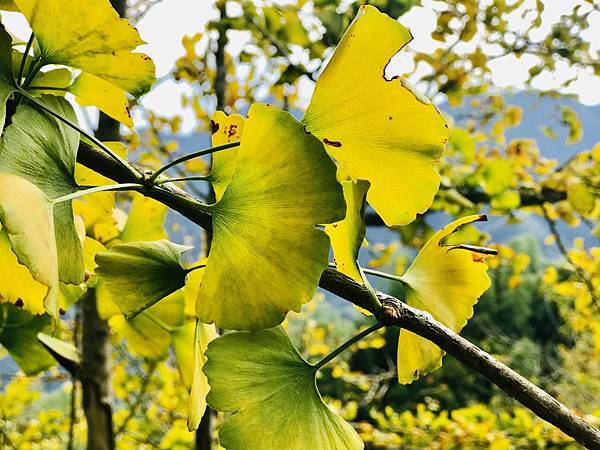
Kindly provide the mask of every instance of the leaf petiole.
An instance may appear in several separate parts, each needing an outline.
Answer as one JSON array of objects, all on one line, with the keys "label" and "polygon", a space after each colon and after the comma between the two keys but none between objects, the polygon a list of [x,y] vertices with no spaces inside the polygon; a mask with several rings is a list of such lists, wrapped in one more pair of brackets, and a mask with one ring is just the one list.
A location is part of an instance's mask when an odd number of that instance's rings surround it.
[{"label": "leaf petiole", "polygon": [[160,328],[169,333],[173,333],[174,332],[181,327],[173,327],[168,325],[148,311],[144,311],[142,314],[146,316],[148,318]]},{"label": "leaf petiole", "polygon": [[210,176],[191,176],[187,177],[182,177],[176,178],[162,179],[157,181],[155,185],[161,185],[167,183],[185,181],[206,181],[210,180]]},{"label": "leaf petiole", "polygon": [[22,78],[23,77],[26,64],[28,55],[32,45],[35,37],[33,32],[30,36],[30,37],[27,43],[21,60],[17,78],[17,83],[20,87]]},{"label": "leaf petiole", "polygon": [[206,264],[198,264],[200,265],[193,266],[184,270],[188,273],[189,273],[193,271],[198,269],[205,268],[206,266]]},{"label": "leaf petiole", "polygon": [[136,183],[121,183],[123,184],[118,184],[98,186],[87,189],[74,192],[52,200],[53,205],[78,198],[87,195],[99,192],[111,191],[134,190],[142,189],[145,187],[143,185]]},{"label": "leaf petiole", "polygon": [[335,349],[318,362],[314,366],[317,370],[332,360],[352,345],[370,334],[376,331],[384,326],[384,323],[379,322],[364,330],[350,339],[340,346]]},{"label": "leaf petiole", "polygon": [[[150,183],[155,183],[159,176],[164,172],[170,168],[174,166],[195,158],[210,154],[232,148],[240,145],[239,141],[229,143],[195,152],[190,153],[181,157],[175,159],[169,162],[165,165],[154,172],[149,179]],[[164,182],[168,182],[168,180]]]}]

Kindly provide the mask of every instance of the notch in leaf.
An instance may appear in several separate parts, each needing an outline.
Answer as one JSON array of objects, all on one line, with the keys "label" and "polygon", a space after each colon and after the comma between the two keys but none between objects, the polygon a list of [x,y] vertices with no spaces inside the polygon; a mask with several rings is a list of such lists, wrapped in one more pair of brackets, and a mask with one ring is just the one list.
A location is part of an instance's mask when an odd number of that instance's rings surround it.
[{"label": "notch in leaf", "polygon": [[336,182],[335,167],[316,138],[306,133],[301,125],[287,112],[279,111],[266,105],[255,104],[249,110],[233,175],[220,201],[208,208],[213,220],[213,239],[196,306],[197,317],[204,323],[215,323],[220,327],[230,329],[264,329],[281,323],[289,310],[298,311],[303,304],[311,300],[322,272],[328,265],[329,240],[324,232],[314,227],[318,224],[328,224],[344,218],[345,207],[340,185]]},{"label": "notch in leaf", "polygon": [[324,403],[316,386],[316,368],[304,360],[281,327],[255,332],[240,332],[228,333],[212,341],[208,346],[204,368],[211,388],[207,398],[208,403],[217,410],[236,413],[226,419],[219,431],[220,444],[229,450],[248,450],[281,449],[298,450],[311,449],[348,450],[363,449],[363,444],[355,430]]},{"label": "notch in leaf", "polygon": [[54,64],[70,66],[96,76],[138,97],[148,91],[155,80],[155,65],[146,54],[132,52],[143,43],[138,32],[126,19],[121,19],[108,0],[51,0],[15,0],[16,4],[29,23],[39,43],[40,55],[42,64]]},{"label": "notch in leaf", "polygon": [[180,257],[182,253],[191,249],[192,247],[174,244],[166,240],[151,242],[126,243],[114,246],[109,251],[96,254],[95,260],[98,266],[95,272],[102,278],[104,285],[115,302],[129,320],[163,298],[183,287],[188,271],[181,264]]},{"label": "notch in leaf", "polygon": [[[440,230],[426,243],[401,279],[406,285],[406,301],[410,305],[430,313],[437,320],[458,333],[473,315],[473,308],[479,298],[489,287],[491,283],[487,273],[488,266],[485,262],[485,258],[496,253],[496,250],[466,245],[446,245],[443,241],[460,227],[474,222],[487,220],[485,215],[472,215],[455,220]],[[400,331],[397,360],[398,378],[400,383],[407,385],[422,375],[441,367],[444,352],[431,342],[404,329]]]},{"label": "notch in leaf", "polygon": [[410,32],[399,23],[371,6],[361,6],[359,13],[344,35],[324,71],[317,81],[312,99],[303,119],[307,131],[319,138],[327,151],[354,180],[366,180],[372,183],[366,198],[388,226],[408,224],[414,220],[417,213],[422,213],[429,208],[441,182],[435,166],[443,151],[450,132],[446,122],[434,106],[400,77],[389,78],[385,72],[391,58],[412,39]]}]

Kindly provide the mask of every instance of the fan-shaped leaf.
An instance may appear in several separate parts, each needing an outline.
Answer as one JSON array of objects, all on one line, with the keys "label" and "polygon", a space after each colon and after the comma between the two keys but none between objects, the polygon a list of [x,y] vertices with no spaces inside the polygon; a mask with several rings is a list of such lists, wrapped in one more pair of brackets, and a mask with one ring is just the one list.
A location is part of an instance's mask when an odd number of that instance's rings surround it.
[{"label": "fan-shaped leaf", "polygon": [[321,398],[316,386],[316,368],[307,363],[298,353],[283,330],[278,328],[253,332],[228,333],[211,342],[206,353],[207,361],[203,367],[211,388],[207,398],[209,404],[220,411],[235,412],[233,416],[227,418],[219,431],[220,444],[228,450],[242,449],[247,450],[279,449],[296,450],[340,450],[363,449],[363,443],[350,425],[328,408]]},{"label": "fan-shaped leaf", "polygon": [[119,87],[135,96],[141,95],[148,91],[155,80],[155,66],[151,59],[143,53],[132,53],[139,45],[144,44],[135,28],[125,19],[120,19],[108,0],[75,1],[71,0],[15,0],[16,5],[25,16],[34,32],[40,47],[41,55],[45,64],[59,64],[73,67],[95,75]]},{"label": "fan-shaped leaf", "polygon": [[97,264],[96,273],[101,276],[104,284],[114,301],[128,318],[132,318],[155,303],[184,286],[187,272],[181,265],[180,258],[182,253],[191,249],[192,247],[177,245],[165,240],[151,242],[127,243],[114,246],[107,252],[98,253],[95,259]]},{"label": "fan-shaped leaf", "polygon": [[[402,278],[406,285],[406,301],[410,305],[428,312],[436,319],[458,333],[473,315],[473,307],[480,297],[490,287],[490,280],[486,272],[488,267],[484,260],[487,255],[496,253],[493,250],[466,245],[454,245],[444,244],[443,240],[462,226],[477,221],[487,220],[485,216],[475,215],[461,218],[451,223],[439,231],[426,243]],[[408,331],[401,329],[398,348],[398,381],[403,384],[410,383],[419,377],[440,367],[442,363],[443,351],[431,342]]]},{"label": "fan-shaped leaf", "polygon": [[345,209],[341,189],[335,178],[335,167],[322,148],[318,140],[304,131],[303,127],[288,114],[265,105],[252,105],[245,124],[238,157],[233,176],[220,201],[211,207],[213,222],[213,239],[196,306],[197,314],[201,321],[229,329],[260,329],[280,324],[288,310],[296,311],[313,297],[321,274],[328,262],[329,240],[323,231],[314,228],[316,224],[332,223],[343,218]]},{"label": "fan-shaped leaf", "polygon": [[362,6],[357,17],[345,33],[334,54],[318,81],[310,104],[303,120],[307,130],[321,140],[328,152],[354,180],[368,180],[371,184],[367,197],[369,202],[388,225],[402,225],[411,222],[417,214],[428,209],[439,186],[439,176],[434,167],[442,153],[449,134],[445,121],[433,105],[401,78],[389,78],[385,72],[390,59],[412,39],[410,32],[396,21],[381,13],[371,6]]},{"label": "fan-shaped leaf", "polygon": [[27,180],[16,175],[5,173],[0,173],[0,224],[7,235],[14,253],[17,257],[19,262],[28,268],[33,278],[48,287],[44,301],[45,308],[53,317],[58,317],[58,308],[57,299],[59,282],[57,252],[51,204],[43,192]]},{"label": "fan-shaped leaf", "polygon": [[[78,133],[45,113],[40,111],[29,105],[20,105],[12,118],[12,124],[5,129],[2,149],[0,153],[0,171],[9,172],[25,178],[34,184],[52,199],[75,192],[77,188],[74,175],[79,139]],[[66,283],[79,284],[83,282],[84,272],[81,243],[75,228],[71,201],[65,201],[54,206],[54,224],[58,252],[60,280]],[[76,116],[70,104],[62,97],[44,96],[40,100],[53,110],[72,122],[76,122]]]},{"label": "fan-shaped leaf", "polygon": [[51,355],[58,362],[70,372],[75,374],[79,369],[81,361],[78,349],[76,347],[69,343],[53,337],[40,331],[37,335],[37,338]]}]

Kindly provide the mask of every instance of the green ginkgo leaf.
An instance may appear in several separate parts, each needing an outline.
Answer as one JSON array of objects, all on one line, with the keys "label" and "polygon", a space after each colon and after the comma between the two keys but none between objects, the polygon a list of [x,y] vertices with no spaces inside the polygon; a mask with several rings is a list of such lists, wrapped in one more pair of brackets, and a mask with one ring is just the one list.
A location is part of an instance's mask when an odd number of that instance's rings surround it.
[{"label": "green ginkgo leaf", "polygon": [[371,6],[362,6],[356,18],[344,35],[327,66],[317,82],[310,104],[302,121],[308,131],[320,139],[327,151],[354,180],[366,180],[372,183],[366,198],[388,226],[407,224],[414,220],[417,213],[422,213],[429,208],[438,189],[440,180],[435,165],[442,154],[449,135],[448,126],[433,104],[415,90],[401,77],[387,77],[386,70],[390,59],[412,39],[410,32],[399,23]]},{"label": "green ginkgo leaf", "polygon": [[[79,136],[77,132],[43,112],[23,103],[12,117],[12,124],[4,130],[2,149],[0,151],[0,171],[12,173],[25,178],[44,192],[49,198],[54,199],[75,192],[78,188],[74,175]],[[54,224],[58,254],[60,280],[66,283],[79,284],[84,281],[84,268],[81,242],[75,228],[72,201],[66,201],[54,205]],[[75,113],[68,101],[60,97],[44,96],[39,100],[47,106],[72,122],[76,122]]]},{"label": "green ginkgo leaf", "polygon": [[127,318],[132,318],[168,295],[183,287],[188,272],[181,266],[180,257],[182,253],[191,249],[192,247],[174,244],[166,240],[151,242],[125,243],[111,247],[109,251],[98,253],[94,259],[98,265],[95,272],[101,277],[106,288],[115,302]]},{"label": "green ginkgo leaf", "polygon": [[38,331],[37,336],[38,340],[54,358],[58,362],[71,373],[76,373],[79,369],[81,361],[78,349],[70,343],[61,340],[44,333]]},{"label": "green ginkgo leaf", "polygon": [[238,156],[233,176],[220,201],[210,207],[213,223],[213,239],[196,306],[196,312],[201,321],[229,329],[261,329],[280,324],[289,310],[299,311],[300,307],[312,298],[322,272],[328,265],[329,240],[324,232],[315,228],[316,224],[327,224],[343,219],[345,208],[340,185],[336,182],[335,167],[316,138],[306,133],[301,125],[287,112],[279,111],[266,105],[255,104],[251,107],[246,120]]},{"label": "green ginkgo leaf", "polygon": [[211,342],[206,353],[207,361],[203,367],[211,388],[206,401],[215,409],[236,414],[227,418],[219,431],[220,444],[228,450],[254,450],[275,449],[298,450],[344,450],[363,449],[363,444],[354,429],[340,417],[329,409],[322,399],[316,386],[316,368],[305,361],[296,350],[283,330],[278,328],[253,332],[240,332],[228,333]]},{"label": "green ginkgo leaf", "polygon": [[15,0],[16,4],[29,22],[39,44],[42,60],[46,64],[59,64],[76,68],[97,76],[119,87],[135,96],[139,96],[148,91],[155,80],[155,66],[151,59],[143,53],[132,53],[136,48],[145,43],[140,38],[138,31],[125,19],[120,19],[108,0]]},{"label": "green ginkgo leaf", "polygon": [[12,52],[12,38],[0,22],[0,130],[4,127],[6,112],[6,103],[10,97],[17,89],[13,73]]},{"label": "green ginkgo leaf", "polygon": [[[12,174],[0,172],[0,223],[10,242],[11,247],[19,262],[28,268],[33,278],[48,287],[44,300],[44,307],[53,317],[58,317],[58,305],[57,301],[59,285],[58,274],[58,262],[51,203],[41,190],[24,178]],[[28,289],[28,285],[21,288]]]},{"label": "green ginkgo leaf", "polygon": [[4,328],[0,333],[0,344],[6,348],[21,370],[28,375],[34,375],[55,365],[56,361],[37,339],[37,333],[41,331],[49,331],[52,327],[52,318],[48,315],[43,315],[33,316],[12,305],[0,305],[0,310],[5,308],[6,318],[6,322]]}]

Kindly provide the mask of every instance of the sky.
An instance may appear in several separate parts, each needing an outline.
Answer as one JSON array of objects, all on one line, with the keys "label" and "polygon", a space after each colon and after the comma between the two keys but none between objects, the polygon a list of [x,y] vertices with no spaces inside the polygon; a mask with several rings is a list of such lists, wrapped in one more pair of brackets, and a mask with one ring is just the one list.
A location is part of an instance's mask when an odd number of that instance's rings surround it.
[{"label": "sky", "polygon": [[[163,0],[150,9],[136,26],[147,44],[139,48],[147,54],[156,62],[158,79],[167,77],[177,58],[183,55],[182,38],[202,30],[208,21],[215,19],[218,15],[211,0]],[[559,64],[557,74],[543,73],[535,79],[534,88],[548,89],[576,75],[577,79],[566,92],[578,94],[582,104],[600,104],[600,78],[588,73],[578,72],[564,64]],[[401,23],[410,29],[414,37],[410,47],[417,52],[432,52],[440,45],[429,36],[435,24],[435,16],[430,7],[441,2],[432,0],[423,0],[422,6],[414,7],[400,19]],[[190,93],[190,86],[170,80],[159,82],[142,100],[144,106],[166,116],[182,114],[181,93]],[[534,57],[518,59],[514,56],[510,55],[489,62],[493,75],[493,82],[499,87],[520,89],[524,87],[528,69],[536,62]],[[576,4],[586,3],[584,0],[544,0],[545,8],[542,18],[542,27],[529,35],[532,40],[544,35],[550,27],[563,14],[569,13]],[[3,22],[12,33],[25,40],[29,34],[29,28],[22,16],[16,13],[3,13]],[[600,11],[590,14],[591,27],[583,37],[591,42],[591,51],[600,51]],[[230,41],[228,50],[234,54],[242,50],[250,37],[244,32],[230,32],[228,36]],[[412,71],[413,63],[410,54],[400,54],[393,60],[399,72]],[[84,122],[94,122],[95,112],[88,108],[78,109],[78,116]],[[312,92],[311,82],[301,84],[301,101],[307,104]],[[183,118],[183,132],[193,129],[193,114],[190,110]],[[512,27],[525,29],[528,23],[515,15],[510,21]],[[458,45],[455,50],[459,52],[477,45],[477,38],[470,43]],[[140,116],[134,116],[136,126],[144,126],[144,119]],[[483,49],[493,54],[494,49]],[[536,0],[526,0],[532,4]],[[422,74],[416,73],[417,78]]]}]

